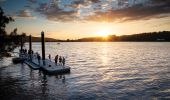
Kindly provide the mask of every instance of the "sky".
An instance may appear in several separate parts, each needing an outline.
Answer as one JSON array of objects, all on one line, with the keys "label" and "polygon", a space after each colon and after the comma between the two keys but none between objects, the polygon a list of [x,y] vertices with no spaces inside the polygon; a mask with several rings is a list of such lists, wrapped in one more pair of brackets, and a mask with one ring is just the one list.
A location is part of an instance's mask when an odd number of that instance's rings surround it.
[{"label": "sky", "polygon": [[58,39],[75,39],[87,37],[103,36],[115,34],[113,35],[124,35],[140,33],[146,32],[163,31],[170,31],[170,0],[0,0],[0,6],[4,11],[6,15],[11,16],[15,19],[15,21],[7,25],[6,30],[9,34],[15,28],[17,28],[19,33],[25,32],[28,35],[36,36],[40,36],[41,31],[45,31],[45,36],[48,37]]}]

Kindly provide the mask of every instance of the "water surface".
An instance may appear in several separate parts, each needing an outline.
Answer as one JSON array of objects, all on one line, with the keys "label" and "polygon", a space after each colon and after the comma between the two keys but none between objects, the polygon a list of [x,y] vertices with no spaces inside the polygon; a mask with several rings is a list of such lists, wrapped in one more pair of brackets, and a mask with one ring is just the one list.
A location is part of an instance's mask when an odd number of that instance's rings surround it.
[{"label": "water surface", "polygon": [[[170,43],[166,42],[161,43],[157,42],[153,43],[154,42],[102,42],[104,43],[96,42],[92,42],[74,43],[68,42],[70,43],[60,43],[60,46],[56,43],[46,43],[46,55],[51,54],[53,59],[56,54],[58,54],[66,57],[66,65],[71,66],[71,73],[64,75],[56,75],[52,76],[46,75],[39,71],[30,69],[26,64],[12,64],[11,59],[13,58],[0,58],[0,94],[1,100],[6,100],[4,99],[13,100],[24,99],[43,100],[66,99],[72,100],[79,99],[95,99],[99,100],[120,99],[125,99],[129,100],[136,99],[142,100],[159,99],[170,99]],[[41,55],[41,43],[33,43],[33,48],[34,52],[39,52]],[[26,42],[26,48],[28,48],[28,44]],[[18,51],[18,47],[17,49],[14,51]]]}]

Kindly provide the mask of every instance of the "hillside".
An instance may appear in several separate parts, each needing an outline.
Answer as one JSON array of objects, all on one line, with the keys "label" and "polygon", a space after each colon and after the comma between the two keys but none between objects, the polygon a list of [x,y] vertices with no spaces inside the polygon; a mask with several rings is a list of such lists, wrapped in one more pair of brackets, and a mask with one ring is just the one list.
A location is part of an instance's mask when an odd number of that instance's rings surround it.
[{"label": "hillside", "polygon": [[[62,40],[59,40],[51,38],[45,38],[45,41],[48,42],[60,42]],[[41,37],[32,37],[32,42],[41,42]],[[26,37],[26,42],[29,42],[29,36]]]},{"label": "hillside", "polygon": [[115,35],[110,35],[106,38],[100,37],[95,37],[83,38],[75,40],[70,40],[68,41],[77,42],[110,42],[125,41],[131,41],[138,42],[142,42],[149,41],[147,42],[151,41],[152,42],[163,41],[167,42],[166,41],[170,42],[170,31],[163,31],[161,32],[153,32],[143,33],[128,35],[117,36]]},{"label": "hillside", "polygon": [[[121,41],[123,42],[125,41],[144,42],[146,41],[151,42],[149,41],[153,42],[162,41],[167,42],[165,41],[170,42],[170,31],[163,31],[161,32],[153,32],[143,33],[128,35],[117,36],[115,35],[110,35],[106,38],[102,37],[92,37],[82,38],[74,40],[66,39],[68,40],[61,40],[50,38],[45,38],[45,41],[48,42],[116,42]],[[41,42],[41,38],[39,37],[32,37],[32,42]],[[27,43],[29,41],[29,37],[27,35],[26,40]]]}]

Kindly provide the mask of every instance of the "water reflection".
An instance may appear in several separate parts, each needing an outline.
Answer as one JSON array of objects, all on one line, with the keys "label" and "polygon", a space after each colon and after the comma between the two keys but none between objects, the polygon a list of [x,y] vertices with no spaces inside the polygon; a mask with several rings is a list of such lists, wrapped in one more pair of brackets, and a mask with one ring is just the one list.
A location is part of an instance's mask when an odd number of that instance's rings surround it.
[{"label": "water reflection", "polygon": [[[60,54],[58,55],[68,56],[66,63],[71,67],[71,73],[64,75],[55,75],[53,76],[44,74],[44,73],[38,70],[33,70],[29,68],[26,64],[19,64],[15,65],[11,63],[11,58],[3,58],[3,60],[0,60],[0,95],[3,100],[26,99],[24,98],[31,99],[43,100],[50,99],[67,99],[71,100],[80,99],[130,99],[128,100],[135,99],[165,99],[169,97],[170,91],[169,92],[170,86],[170,72],[169,68],[170,62],[170,54],[169,56],[170,47],[169,43],[104,43],[62,43],[59,45],[55,45],[55,43],[47,43],[47,54],[52,53],[51,55]],[[40,44],[38,43],[33,43],[33,49],[38,51]]]},{"label": "water reflection", "polygon": [[[43,97],[45,97],[49,94],[46,94],[48,93],[47,89],[48,91],[47,86],[47,78],[45,74],[43,74],[43,77],[41,81],[41,86]],[[47,90],[47,93],[46,92]]]},{"label": "water reflection", "polygon": [[102,65],[105,66],[103,65],[108,65],[109,61],[107,60],[109,60],[108,53],[108,49],[109,49],[107,44],[102,44],[104,45],[101,45],[102,50],[101,48],[101,54],[99,55],[101,59]]},{"label": "water reflection", "polygon": [[20,69],[21,74],[24,74],[25,72],[25,68],[23,63],[21,63],[21,71]]}]

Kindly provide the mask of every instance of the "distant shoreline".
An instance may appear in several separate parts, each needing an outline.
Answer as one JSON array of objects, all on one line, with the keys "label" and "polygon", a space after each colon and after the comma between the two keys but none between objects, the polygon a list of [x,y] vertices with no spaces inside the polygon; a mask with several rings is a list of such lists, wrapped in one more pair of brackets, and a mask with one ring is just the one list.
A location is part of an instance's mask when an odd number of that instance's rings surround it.
[{"label": "distant shoreline", "polygon": [[[110,35],[107,37],[90,37],[78,39],[70,40],[72,39],[62,40],[50,38],[45,38],[46,42],[170,42],[170,31],[160,31],[162,32],[158,32],[142,33],[138,34],[126,35],[118,36],[114,35]],[[32,37],[32,42],[41,42],[41,38],[39,37]],[[29,37],[27,35],[26,42],[30,41],[29,40]]]},{"label": "distant shoreline", "polygon": [[[170,42],[170,41],[45,41],[46,42],[54,42],[58,43],[56,42],[60,43],[61,42],[61,43],[66,42]],[[37,42],[40,43],[38,42],[42,43],[39,41],[33,41],[33,43]],[[25,43],[30,43],[28,41]]]}]

